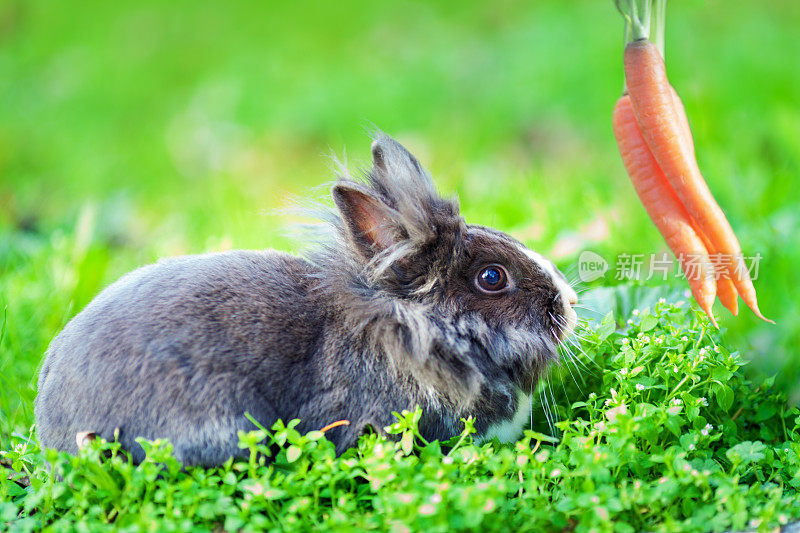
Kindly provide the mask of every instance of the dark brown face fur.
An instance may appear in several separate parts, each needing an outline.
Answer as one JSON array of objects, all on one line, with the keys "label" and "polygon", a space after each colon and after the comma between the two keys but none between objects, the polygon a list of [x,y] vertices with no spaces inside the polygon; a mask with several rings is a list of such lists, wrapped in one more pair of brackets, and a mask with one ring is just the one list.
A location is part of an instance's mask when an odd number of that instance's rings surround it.
[{"label": "dark brown face fur", "polygon": [[[435,305],[440,312],[454,320],[469,316],[476,317],[472,322],[482,321],[488,329],[500,336],[514,337],[526,339],[525,346],[513,347],[510,340],[507,349],[534,350],[539,353],[518,353],[505,363],[514,368],[508,369],[520,386],[528,387],[547,363],[556,357],[555,345],[565,333],[564,298],[550,273],[539,263],[524,252],[525,248],[520,242],[497,230],[475,225],[466,225],[460,217],[453,217],[441,230],[436,242],[420,250],[418,256],[406,258],[405,264],[397,265],[396,271],[405,282],[402,292],[409,298]],[[496,293],[487,293],[479,288],[475,278],[489,265],[501,265],[508,274],[507,287]],[[495,359],[507,359],[510,354]]]},{"label": "dark brown face fur", "polygon": [[[452,215],[440,219],[439,234],[435,242],[421,249],[418,255],[395,267],[404,294],[408,297],[436,304],[456,314],[479,313],[489,326],[495,328],[510,326],[548,332],[555,342],[559,340],[564,320],[563,296],[550,273],[523,251],[524,245],[506,234],[491,228],[475,225],[466,225],[460,217]],[[507,288],[496,293],[483,292],[476,284],[476,278],[483,269],[491,265],[501,265],[508,273]]]},{"label": "dark brown face fur", "polygon": [[[561,313],[553,304],[558,296],[558,290],[554,285],[550,275],[520,250],[521,244],[500,232],[477,226],[469,226],[465,234],[459,259],[447,275],[453,286],[446,298],[465,311],[474,311],[480,313],[490,325],[497,327],[504,324],[543,328],[556,327],[548,315]],[[476,285],[476,278],[485,266],[497,264],[505,268],[508,274],[507,288],[495,294],[483,293]]]}]

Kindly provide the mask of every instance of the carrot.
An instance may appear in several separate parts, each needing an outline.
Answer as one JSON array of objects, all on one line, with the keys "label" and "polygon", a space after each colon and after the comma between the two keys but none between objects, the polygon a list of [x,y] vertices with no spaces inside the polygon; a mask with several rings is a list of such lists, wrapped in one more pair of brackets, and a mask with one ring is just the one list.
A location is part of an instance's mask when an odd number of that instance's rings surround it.
[{"label": "carrot", "polygon": [[722,276],[717,279],[717,295],[723,306],[731,312],[734,316],[738,316],[738,294],[734,285],[730,278]]},{"label": "carrot", "polygon": [[630,97],[626,95],[619,99],[615,107],[613,117],[613,127],[619,150],[625,167],[634,187],[651,219],[661,233],[670,249],[680,259],[690,256],[698,259],[699,273],[689,273],[690,265],[686,260],[681,262],[695,299],[716,326],[717,324],[711,309],[716,293],[716,283],[714,277],[714,267],[709,258],[705,245],[695,231],[693,220],[683,206],[659,167],[644,138],[635,117]]},{"label": "carrot", "polygon": [[730,259],[724,266],[729,277],[747,305],[760,318],[767,320],[760,312],[755,291],[737,239],[727,219],[711,193],[697,165],[690,140],[685,133],[667,77],[664,62],[655,45],[650,40],[640,39],[626,44],[624,58],[626,81],[635,117],[644,138],[661,170],[688,212],[701,228],[714,250]]},{"label": "carrot", "polygon": [[691,221],[696,234],[700,237],[709,253],[709,258],[714,266],[716,277],[717,287],[717,294],[723,306],[731,312],[734,316],[738,316],[738,294],[735,287],[722,263],[724,258],[721,254],[715,252],[707,238],[694,220]]},{"label": "carrot", "polygon": [[[718,255],[695,221],[694,228],[699,237],[703,240],[710,257],[715,266],[715,270],[717,275],[717,294],[723,306],[731,312],[734,316],[738,316],[738,294],[735,287],[729,277],[725,268],[720,264]],[[695,150],[693,138],[686,114],[685,109],[681,100],[675,89],[670,84],[670,91],[676,115],[681,127],[681,131],[688,143],[694,156]],[[714,261],[716,255],[717,261]]]},{"label": "carrot", "polygon": [[696,221],[692,220],[692,224],[696,234],[700,237],[709,253],[709,258],[714,266],[717,284],[717,294],[723,306],[731,312],[734,316],[738,316],[738,294],[732,281],[728,276],[727,271],[723,264],[724,256],[714,250],[706,235],[702,231]]},{"label": "carrot", "polygon": [[686,114],[684,106],[679,96],[674,88],[670,84],[670,92],[672,96],[673,104],[677,119],[679,121],[681,130],[691,149],[692,154],[694,157],[695,150],[693,138]]}]

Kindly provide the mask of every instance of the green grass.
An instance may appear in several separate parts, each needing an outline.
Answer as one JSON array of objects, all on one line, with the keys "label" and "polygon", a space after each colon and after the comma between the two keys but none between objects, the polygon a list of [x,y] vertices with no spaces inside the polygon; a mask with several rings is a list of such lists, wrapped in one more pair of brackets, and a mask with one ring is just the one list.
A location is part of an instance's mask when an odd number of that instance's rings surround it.
[{"label": "green grass", "polygon": [[[14,434],[29,434],[37,367],[51,337],[104,286],[131,269],[164,256],[236,247],[297,249],[281,230],[295,219],[278,211],[300,197],[325,194],[314,188],[332,178],[330,153],[347,154],[352,167],[368,159],[366,129],[373,123],[407,144],[431,170],[443,192],[459,194],[466,219],[507,230],[569,270],[581,249],[592,249],[612,261],[619,253],[648,253],[666,249],[628,183],[611,134],[610,113],[621,88],[621,20],[610,1],[402,2],[291,3],[154,1],[96,3],[13,0],[0,4],[0,274],[0,450],[11,450]],[[800,250],[796,229],[800,223],[800,110],[800,70],[795,67],[800,8],[794,0],[755,2],[672,2],[667,20],[667,62],[672,81],[682,95],[694,133],[700,166],[747,252],[763,255],[757,287],[762,309],[777,325],[762,324],[745,309],[736,319],[720,308],[724,345],[740,353],[755,380],[776,374],[775,387],[799,402],[800,285],[796,281]],[[643,288],[622,286],[597,304],[626,318],[640,295],[658,283]],[[592,284],[596,288],[620,283],[608,275]]]},{"label": "green grass", "polygon": [[[5,458],[19,474],[6,481],[7,472],[0,466],[0,520],[21,531],[40,528],[99,530],[112,523],[119,530],[289,530],[538,531],[716,531],[754,529],[766,531],[800,517],[800,410],[786,407],[786,396],[775,392],[771,379],[755,385],[741,370],[745,363],[737,352],[730,352],[707,320],[682,301],[672,305],[661,300],[651,310],[640,311],[620,334],[611,315],[582,332],[582,349],[592,355],[579,361],[592,369],[580,381],[562,381],[564,388],[552,397],[558,406],[560,440],[550,437],[553,428],[527,432],[516,445],[491,442],[480,445],[472,441],[472,419],[464,420],[464,432],[446,444],[424,441],[416,428],[422,411],[400,413],[395,424],[387,428],[392,437],[364,435],[356,447],[338,457],[320,430],[302,436],[294,428],[297,421],[240,434],[240,447],[249,451],[250,461],[229,462],[217,469],[189,468],[182,471],[166,441],[142,442],[148,459],[135,466],[116,443],[93,442],[76,457],[49,451],[42,455],[29,435],[19,436]],[[60,474],[60,480],[48,473],[45,464]],[[582,398],[570,404],[568,396]]]}]

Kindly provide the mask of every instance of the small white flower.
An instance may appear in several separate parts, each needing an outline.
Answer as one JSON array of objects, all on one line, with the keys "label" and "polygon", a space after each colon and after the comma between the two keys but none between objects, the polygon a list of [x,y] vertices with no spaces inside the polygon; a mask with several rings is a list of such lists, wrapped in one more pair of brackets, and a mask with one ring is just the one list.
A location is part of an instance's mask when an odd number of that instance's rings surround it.
[{"label": "small white flower", "polygon": [[597,394],[595,392],[591,392],[589,396],[590,399],[593,400],[597,398]]},{"label": "small white flower", "polygon": [[658,336],[654,341],[656,345],[662,345],[664,341],[664,337],[662,336]]},{"label": "small white flower", "polygon": [[682,336],[681,339],[682,342],[686,342],[688,341],[688,337],[686,336]]},{"label": "small white flower", "polygon": [[640,312],[639,309],[633,309],[632,314],[635,316],[639,316]]},{"label": "small white flower", "polygon": [[621,340],[622,344],[627,346],[630,342],[630,340],[626,337]]},{"label": "small white flower", "polygon": [[705,356],[707,352],[707,349],[704,347],[699,350],[700,357],[701,356]]},{"label": "small white flower", "polygon": [[600,500],[598,496],[592,496],[591,498],[591,502],[595,504],[599,504]]},{"label": "small white flower", "polygon": [[716,353],[720,353],[721,351],[719,346],[715,346],[714,349],[714,350]]},{"label": "small white flower", "polygon": [[708,400],[704,397],[700,397],[702,398],[699,398],[698,403],[699,404],[707,407],[709,404]]},{"label": "small white flower", "polygon": [[442,460],[443,463],[446,464],[452,464],[453,462],[453,458],[448,456],[445,456]]},{"label": "small white flower", "polygon": [[423,504],[423,505],[419,507],[419,514],[424,515],[430,515],[434,514],[436,510],[434,505],[432,504]]},{"label": "small white flower", "polygon": [[607,407],[611,405],[611,399],[606,399],[604,403],[605,406]]},{"label": "small white flower", "polygon": [[547,461],[549,454],[544,450],[538,453],[535,457],[535,459],[539,462],[543,462]]},{"label": "small white flower", "polygon": [[628,374],[628,369],[624,367],[620,370],[620,375],[624,376]]},{"label": "small white flower", "polygon": [[659,298],[658,303],[660,304],[664,304],[666,302],[665,298],[661,297],[663,298]]},{"label": "small white flower", "polygon": [[691,469],[691,475],[696,477],[697,475],[698,477],[699,473],[697,470],[693,469],[692,471]]},{"label": "small white flower", "polygon": [[645,335],[642,339],[643,343],[647,344],[650,343],[650,339],[651,340],[649,336]]},{"label": "small white flower", "polygon": [[674,367],[673,365],[673,371],[674,373],[678,373],[679,371],[679,369],[676,364]]},{"label": "small white flower", "polygon": [[641,391],[645,389],[644,385],[640,384],[636,384],[635,386],[636,390]]},{"label": "small white flower", "polygon": [[704,429],[706,429],[708,431],[712,431],[714,428],[714,426],[710,423],[706,425]]},{"label": "small white flower", "polygon": [[677,406],[682,404],[682,400],[679,398],[673,398],[671,401],[672,405],[673,405]]},{"label": "small white flower", "polygon": [[550,476],[554,478],[559,477],[561,474],[562,473],[560,469],[556,468],[551,471]]},{"label": "small white flower", "polygon": [[628,325],[633,325],[633,323],[634,323],[632,319],[628,319],[627,322]]},{"label": "small white flower", "polygon": [[691,452],[691,450],[695,450],[695,445],[693,444],[689,444],[688,448]]},{"label": "small white flower", "polygon": [[637,337],[638,339],[642,339],[644,337],[644,333],[640,332],[637,335]]},{"label": "small white flower", "polygon": [[701,431],[701,434],[704,436],[708,436],[709,434],[709,430],[707,428],[703,428]]}]

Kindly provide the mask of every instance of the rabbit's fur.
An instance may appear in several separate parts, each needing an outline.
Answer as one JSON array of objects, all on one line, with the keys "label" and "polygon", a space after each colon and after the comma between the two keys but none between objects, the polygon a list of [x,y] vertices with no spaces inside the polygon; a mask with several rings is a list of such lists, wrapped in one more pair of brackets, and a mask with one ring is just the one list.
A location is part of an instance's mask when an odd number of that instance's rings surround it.
[{"label": "rabbit's fur", "polygon": [[[35,411],[41,445],[76,453],[75,433],[89,430],[110,441],[118,428],[120,441],[138,463],[145,454],[134,438],[169,438],[179,460],[186,464],[216,465],[239,455],[237,431],[254,429],[245,412],[269,428],[277,419],[301,419],[299,430],[308,431],[345,418],[352,424],[327,431],[339,451],[354,445],[367,425],[379,430],[393,421],[392,411],[423,407],[420,430],[427,439],[447,439],[460,431],[460,418],[473,414],[479,437],[517,437],[530,405],[529,394],[542,371],[557,357],[556,345],[575,325],[575,294],[552,264],[501,232],[465,223],[455,201],[439,197],[427,172],[399,143],[380,133],[373,142],[373,166],[362,183],[342,176],[331,191],[339,213],[332,220],[335,238],[304,258],[275,251],[236,251],[172,258],[135,270],[108,287],[69,323],[50,345],[40,373]],[[476,275],[489,263],[504,265],[510,284],[498,294],[486,294],[477,286]]]}]

